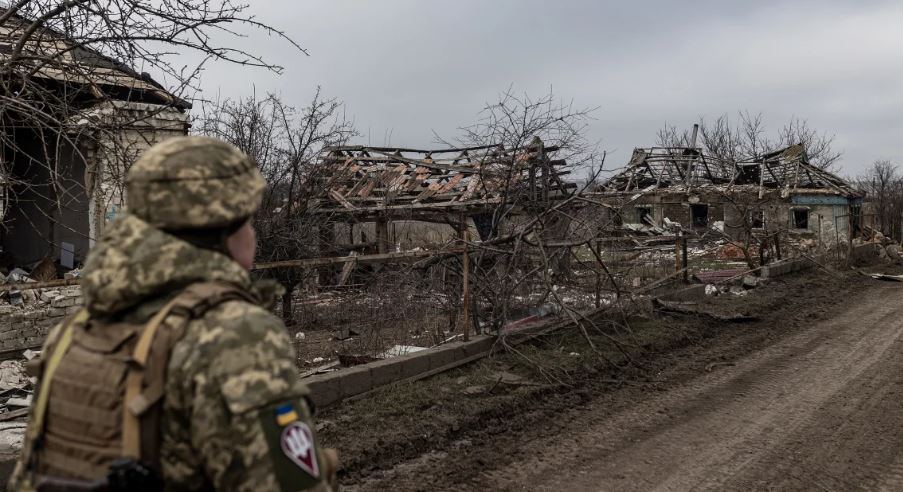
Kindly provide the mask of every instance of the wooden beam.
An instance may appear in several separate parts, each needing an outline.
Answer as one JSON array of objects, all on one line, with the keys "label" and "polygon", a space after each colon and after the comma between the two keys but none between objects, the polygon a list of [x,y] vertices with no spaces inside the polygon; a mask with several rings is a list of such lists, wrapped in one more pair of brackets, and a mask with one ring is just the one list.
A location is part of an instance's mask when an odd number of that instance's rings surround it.
[{"label": "wooden beam", "polygon": [[419,250],[378,254],[314,258],[258,263],[254,265],[253,270],[262,270],[278,268],[305,268],[350,262],[367,263],[414,260],[425,257],[461,254],[465,248],[455,248],[440,250]]},{"label": "wooden beam", "polygon": [[0,292],[16,290],[22,291],[23,290],[30,290],[78,285],[80,280],[76,278],[74,279],[60,279],[38,282],[32,282],[0,285]]}]

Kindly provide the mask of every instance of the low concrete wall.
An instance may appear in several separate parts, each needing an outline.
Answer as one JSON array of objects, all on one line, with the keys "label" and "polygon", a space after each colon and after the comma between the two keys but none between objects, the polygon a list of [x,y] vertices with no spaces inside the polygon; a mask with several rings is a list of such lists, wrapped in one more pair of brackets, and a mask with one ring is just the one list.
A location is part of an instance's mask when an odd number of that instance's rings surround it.
[{"label": "low concrete wall", "polygon": [[673,301],[692,301],[702,299],[706,296],[705,284],[697,284],[699,285],[694,285],[675,291],[664,294],[658,297],[664,300]]},{"label": "low concrete wall", "polygon": [[418,379],[429,376],[482,357],[491,352],[496,338],[488,336],[477,336],[469,342],[453,342],[434,348],[344,369],[330,373],[313,376],[304,380],[311,392],[311,398],[316,406],[324,407],[350,397],[360,395],[382,386],[401,381]]},{"label": "low concrete wall", "polygon": [[769,264],[761,269],[760,278],[772,278],[811,268],[813,266],[813,262],[806,258],[795,258],[793,259],[783,260]]}]

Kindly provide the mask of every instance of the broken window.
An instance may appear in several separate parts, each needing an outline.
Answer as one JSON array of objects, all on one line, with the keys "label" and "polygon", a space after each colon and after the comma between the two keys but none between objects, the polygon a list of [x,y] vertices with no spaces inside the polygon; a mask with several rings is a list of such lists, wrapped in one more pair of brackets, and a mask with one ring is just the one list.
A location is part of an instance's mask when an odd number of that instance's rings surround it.
[{"label": "broken window", "polygon": [[850,222],[851,232],[854,234],[860,234],[861,230],[862,215],[861,204],[859,203],[851,204],[849,211],[850,217]]},{"label": "broken window", "polygon": [[792,222],[793,228],[798,229],[808,229],[809,215],[809,209],[798,209],[792,209]]},{"label": "broken window", "polygon": [[761,166],[757,163],[749,163],[747,164],[742,164],[738,165],[739,174],[737,176],[735,182],[738,184],[759,184],[761,177]]},{"label": "broken window", "polygon": [[709,208],[707,204],[691,204],[690,206],[692,223],[693,227],[708,227],[708,222]]},{"label": "broken window", "polygon": [[650,225],[654,224],[654,220],[652,210],[652,206],[646,205],[641,206],[635,206],[636,214],[636,219],[637,223]]},{"label": "broken window", "polygon": [[765,225],[765,214],[763,210],[750,210],[748,214],[749,215],[748,219],[751,228],[756,229],[764,229]]}]

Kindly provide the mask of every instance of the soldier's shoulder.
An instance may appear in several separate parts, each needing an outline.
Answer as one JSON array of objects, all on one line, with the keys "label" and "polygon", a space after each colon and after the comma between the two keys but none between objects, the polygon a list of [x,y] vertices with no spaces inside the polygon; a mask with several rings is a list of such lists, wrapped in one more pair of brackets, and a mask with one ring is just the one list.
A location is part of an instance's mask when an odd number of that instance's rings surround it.
[{"label": "soldier's shoulder", "polygon": [[290,338],[281,320],[273,314],[257,305],[243,301],[227,301],[207,311],[204,316],[188,323],[184,337],[175,345],[170,368],[178,367],[182,376],[189,378],[224,397],[231,412],[240,413],[289,395],[304,393],[305,387],[298,382],[295,355]]},{"label": "soldier's shoulder", "polygon": [[290,342],[284,323],[277,316],[256,304],[241,300],[229,300],[207,310],[204,315],[189,322],[182,341],[190,343],[201,355],[209,351],[214,353],[239,347],[267,344],[283,347]]}]

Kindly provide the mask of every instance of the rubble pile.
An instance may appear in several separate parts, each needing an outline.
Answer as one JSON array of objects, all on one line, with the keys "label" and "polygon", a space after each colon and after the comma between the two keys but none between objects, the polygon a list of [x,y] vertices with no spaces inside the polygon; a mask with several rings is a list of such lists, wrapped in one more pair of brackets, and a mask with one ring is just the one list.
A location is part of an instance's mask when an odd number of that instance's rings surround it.
[{"label": "rubble pile", "polygon": [[24,364],[40,356],[40,352],[29,350],[25,350],[21,359],[3,360],[0,364],[0,457],[17,455],[21,449],[25,433],[28,410],[33,398],[35,379],[27,376]]},{"label": "rubble pile", "polygon": [[899,262],[903,261],[903,248],[899,243],[888,237],[879,231],[868,227],[864,227],[862,236],[852,239],[852,245],[851,258],[854,263],[861,266],[878,262]]}]

